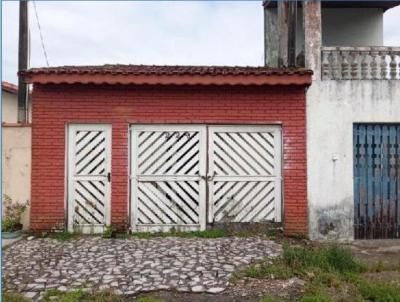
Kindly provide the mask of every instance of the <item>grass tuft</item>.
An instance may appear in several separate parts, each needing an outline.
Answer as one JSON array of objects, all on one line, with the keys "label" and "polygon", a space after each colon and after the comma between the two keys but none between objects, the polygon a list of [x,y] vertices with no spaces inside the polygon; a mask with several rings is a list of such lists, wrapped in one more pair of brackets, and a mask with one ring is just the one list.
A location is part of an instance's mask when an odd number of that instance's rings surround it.
[{"label": "grass tuft", "polygon": [[62,241],[67,241],[75,238],[79,236],[81,234],[77,233],[73,233],[65,231],[61,231],[63,232],[53,232],[48,234],[48,238],[57,239],[55,240]]},{"label": "grass tuft", "polygon": [[43,301],[48,302],[52,301],[63,302],[123,302],[123,298],[115,294],[110,291],[104,291],[93,293],[86,292],[80,289],[76,290],[70,291],[65,292],[53,289],[46,292],[43,298]]},{"label": "grass tuft", "polygon": [[355,260],[349,249],[346,249],[337,245],[331,245],[327,247],[312,248],[306,247],[291,247],[286,244],[283,248],[283,259],[286,265],[292,269],[298,275],[302,275],[311,268],[320,270],[324,272],[354,273],[359,273],[365,271],[365,266]]},{"label": "grass tuft", "polygon": [[29,302],[30,300],[20,294],[16,293],[9,293],[4,291],[2,292],[1,301],[14,302]]},{"label": "grass tuft", "polygon": [[334,301],[332,297],[322,289],[318,288],[320,289],[314,290],[316,291],[306,293],[301,299],[300,302],[332,302]]},{"label": "grass tuft", "polygon": [[110,225],[106,226],[103,232],[103,233],[102,237],[108,239],[117,237],[116,236],[116,227],[113,225]]},{"label": "grass tuft", "polygon": [[193,238],[215,238],[226,237],[230,235],[224,231],[220,230],[210,230],[202,231],[184,232],[173,230],[169,231],[171,232],[158,232],[154,233],[148,232],[136,232],[131,234],[131,236],[142,239],[156,238],[161,237],[172,237]]},{"label": "grass tuft", "polygon": [[309,248],[311,247],[295,247],[284,244],[282,257],[273,260],[272,263],[264,263],[249,267],[246,271],[246,276],[254,278],[268,278],[287,279],[295,276],[304,277],[319,275],[322,283],[329,283],[328,280],[323,281],[323,278],[327,279],[332,279],[335,274],[341,274],[348,275],[365,271],[365,267],[354,259],[350,251],[336,245],[331,245],[327,247]]},{"label": "grass tuft", "polygon": [[360,280],[357,285],[358,289],[365,300],[369,301],[376,302],[400,302],[400,287],[382,283],[376,283],[368,282],[364,280]]},{"label": "grass tuft", "polygon": [[136,301],[137,302],[163,302],[165,301],[161,299],[156,297],[150,296],[141,296],[143,297],[139,297]]},{"label": "grass tuft", "polygon": [[264,297],[262,298],[261,298],[260,302],[277,302],[277,300],[273,298],[269,297]]}]

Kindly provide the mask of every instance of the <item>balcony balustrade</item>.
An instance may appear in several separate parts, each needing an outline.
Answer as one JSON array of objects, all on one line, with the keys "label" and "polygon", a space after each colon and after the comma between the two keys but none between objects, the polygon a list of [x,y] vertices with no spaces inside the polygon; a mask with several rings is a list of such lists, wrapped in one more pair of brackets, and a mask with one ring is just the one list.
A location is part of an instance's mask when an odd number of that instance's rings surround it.
[{"label": "balcony balustrade", "polygon": [[322,47],[322,61],[321,65],[322,69],[322,80],[400,80],[400,47]]}]

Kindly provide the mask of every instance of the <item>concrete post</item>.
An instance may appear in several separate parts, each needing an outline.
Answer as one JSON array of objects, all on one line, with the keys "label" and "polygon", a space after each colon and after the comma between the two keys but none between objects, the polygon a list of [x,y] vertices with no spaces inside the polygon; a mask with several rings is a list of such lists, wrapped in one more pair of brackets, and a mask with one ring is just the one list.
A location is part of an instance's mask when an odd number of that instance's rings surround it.
[{"label": "concrete post", "polygon": [[320,0],[305,0],[303,3],[303,20],[304,24],[305,44],[305,67],[314,71],[313,80],[321,80],[321,53],[322,39],[321,32],[322,34],[321,23],[321,4]]},{"label": "concrete post", "polygon": [[287,67],[288,65],[288,22],[287,24],[288,18],[288,5],[287,1],[278,1],[277,5],[278,7],[277,19],[278,27],[279,46],[278,55],[278,66],[281,67]]},{"label": "concrete post", "polygon": [[264,48],[265,62],[265,66],[270,67],[278,67],[278,55],[279,41],[277,25],[277,10],[274,8],[268,8],[265,1],[264,4]]},{"label": "concrete post", "polygon": [[297,31],[296,33],[297,19],[297,0],[293,0],[288,2],[288,16],[287,20],[288,26],[288,64],[289,67],[296,67],[296,38]]}]

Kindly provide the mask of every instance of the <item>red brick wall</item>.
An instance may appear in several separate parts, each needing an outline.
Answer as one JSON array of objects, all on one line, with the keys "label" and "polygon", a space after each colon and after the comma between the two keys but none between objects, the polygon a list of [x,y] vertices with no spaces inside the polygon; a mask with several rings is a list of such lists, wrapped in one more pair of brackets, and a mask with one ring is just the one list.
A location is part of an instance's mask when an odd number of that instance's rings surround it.
[{"label": "red brick wall", "polygon": [[63,221],[65,216],[65,132],[67,123],[105,123],[112,124],[112,223],[122,226],[128,221],[128,128],[131,123],[202,123],[225,124],[270,124],[281,123],[283,130],[283,168],[284,226],[287,234],[307,234],[306,152],[305,88],[301,87],[163,87],[152,86],[142,87],[137,86],[53,85],[35,85],[33,95],[32,160],[32,185],[31,226],[32,230],[46,230]]}]

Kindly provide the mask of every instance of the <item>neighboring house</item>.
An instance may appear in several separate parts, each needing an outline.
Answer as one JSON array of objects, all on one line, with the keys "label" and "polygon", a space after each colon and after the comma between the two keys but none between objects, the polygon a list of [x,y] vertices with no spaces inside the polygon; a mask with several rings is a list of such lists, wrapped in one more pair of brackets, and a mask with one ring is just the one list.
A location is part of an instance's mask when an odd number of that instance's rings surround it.
[{"label": "neighboring house", "polygon": [[[310,238],[319,240],[334,239],[347,239],[400,238],[400,47],[383,47],[383,17],[384,11],[400,4],[400,1],[322,1],[299,1],[296,49],[300,64],[305,62],[305,67],[314,71],[313,82],[307,93],[307,148],[308,178],[309,230]],[[270,1],[265,1],[265,26],[266,66],[275,67],[288,61],[286,43],[288,35],[287,12],[287,3]]]},{"label": "neighboring house", "polygon": [[311,72],[303,69],[279,69],[259,67],[106,65],[39,68],[34,68],[22,73],[26,81],[33,84],[32,175],[31,230],[37,231],[61,228],[86,232],[102,232],[105,225],[113,224],[119,228],[129,228],[134,231],[154,231],[175,228],[181,230],[205,230],[207,223],[282,221],[286,234],[307,235],[306,139],[305,90],[311,82]]},{"label": "neighboring house", "polygon": [[[3,166],[2,177],[3,193],[11,198],[13,202],[19,202],[23,203],[30,200],[31,166],[31,122],[22,124],[18,122],[17,114],[18,110],[17,101],[17,86],[6,82],[2,82],[2,146]],[[25,229],[29,228],[29,207],[23,215],[23,224]],[[29,108],[32,108],[29,102]]]}]

